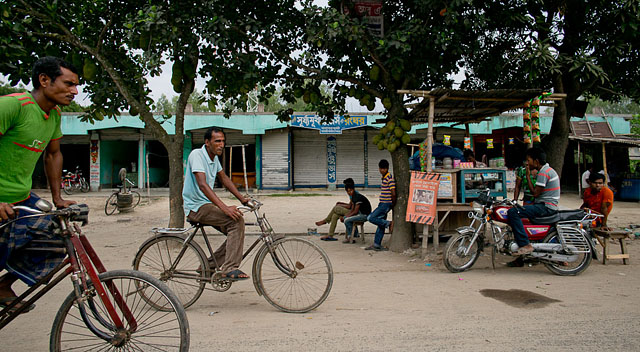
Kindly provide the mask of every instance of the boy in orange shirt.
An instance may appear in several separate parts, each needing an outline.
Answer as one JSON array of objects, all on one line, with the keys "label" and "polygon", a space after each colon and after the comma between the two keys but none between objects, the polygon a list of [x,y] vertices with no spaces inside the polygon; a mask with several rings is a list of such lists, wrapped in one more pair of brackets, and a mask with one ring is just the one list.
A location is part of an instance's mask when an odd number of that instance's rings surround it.
[{"label": "boy in orange shirt", "polygon": [[588,179],[590,186],[585,192],[581,209],[588,208],[604,215],[601,226],[607,227],[607,220],[613,205],[613,193],[605,184],[605,176],[599,173],[591,173]]}]

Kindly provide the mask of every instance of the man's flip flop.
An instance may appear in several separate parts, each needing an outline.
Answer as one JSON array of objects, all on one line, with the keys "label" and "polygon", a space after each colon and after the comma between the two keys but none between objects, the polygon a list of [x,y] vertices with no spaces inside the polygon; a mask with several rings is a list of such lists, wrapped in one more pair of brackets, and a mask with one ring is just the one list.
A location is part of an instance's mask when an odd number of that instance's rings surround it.
[{"label": "man's flip flop", "polygon": [[[249,279],[248,275],[238,269],[236,269],[222,276],[222,278],[227,280],[234,281],[239,281]],[[246,276],[244,277],[240,276],[242,275]]]},{"label": "man's flip flop", "polygon": [[326,241],[336,241],[339,239],[332,237],[324,237],[326,238],[321,238],[321,240]]},{"label": "man's flip flop", "polygon": [[[0,299],[0,308],[3,309],[5,308],[15,301],[19,297],[6,297]],[[34,309],[35,309],[35,304],[31,304],[30,306],[25,309],[22,313],[23,314],[29,312]],[[11,313],[15,311],[19,308],[18,306],[14,306],[9,312]]]}]

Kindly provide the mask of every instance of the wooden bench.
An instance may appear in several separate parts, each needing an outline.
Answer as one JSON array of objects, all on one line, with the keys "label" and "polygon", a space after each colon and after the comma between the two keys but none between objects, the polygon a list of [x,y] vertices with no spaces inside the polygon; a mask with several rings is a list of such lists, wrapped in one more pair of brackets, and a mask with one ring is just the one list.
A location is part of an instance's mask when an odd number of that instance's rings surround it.
[{"label": "wooden bench", "polygon": [[[629,264],[629,255],[625,243],[625,239],[629,237],[629,233],[622,231],[618,231],[614,230],[610,231],[599,229],[594,229],[594,235],[603,248],[603,260],[602,258],[603,265],[606,265],[606,261],[610,259],[622,259],[624,265]],[[609,254],[609,240],[618,240],[620,245],[621,250],[621,254]]]}]

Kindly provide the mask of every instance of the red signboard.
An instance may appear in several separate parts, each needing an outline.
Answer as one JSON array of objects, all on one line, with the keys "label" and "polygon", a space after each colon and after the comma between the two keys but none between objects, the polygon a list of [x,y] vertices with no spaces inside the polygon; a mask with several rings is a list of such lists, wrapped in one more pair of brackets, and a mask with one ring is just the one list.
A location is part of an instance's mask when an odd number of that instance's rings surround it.
[{"label": "red signboard", "polygon": [[411,172],[411,177],[407,210],[406,217],[406,221],[425,224],[433,224],[436,215],[437,199],[440,175],[436,173],[416,172]]}]

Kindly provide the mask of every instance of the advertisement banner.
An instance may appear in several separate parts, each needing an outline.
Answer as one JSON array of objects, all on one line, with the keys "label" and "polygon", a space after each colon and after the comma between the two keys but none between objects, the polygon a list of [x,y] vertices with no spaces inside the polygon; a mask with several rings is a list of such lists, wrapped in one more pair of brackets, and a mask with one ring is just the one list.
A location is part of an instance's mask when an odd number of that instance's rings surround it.
[{"label": "advertisement banner", "polygon": [[411,177],[407,210],[406,217],[406,221],[424,224],[433,224],[436,214],[437,198],[439,187],[439,180],[440,174],[412,171]]}]

